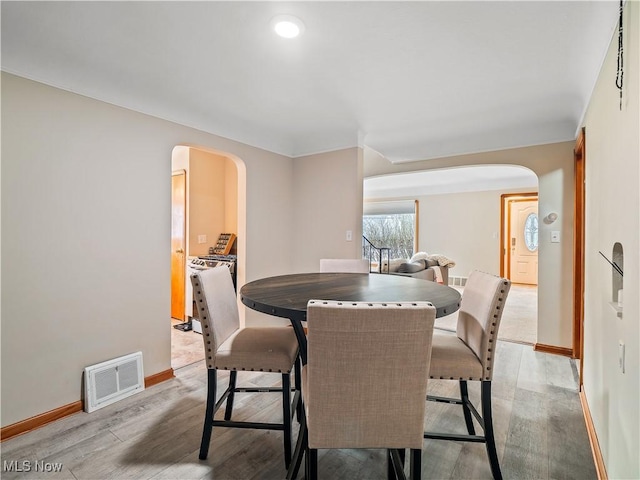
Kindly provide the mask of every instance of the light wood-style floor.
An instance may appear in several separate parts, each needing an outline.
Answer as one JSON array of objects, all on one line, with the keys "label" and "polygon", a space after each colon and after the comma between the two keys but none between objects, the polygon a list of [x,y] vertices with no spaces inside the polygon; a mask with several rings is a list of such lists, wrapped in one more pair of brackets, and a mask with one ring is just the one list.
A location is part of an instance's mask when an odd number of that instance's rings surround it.
[{"label": "light wood-style floor", "polygon": [[[214,432],[208,461],[197,460],[206,394],[206,370],[202,360],[176,370],[176,377],[93,413],[79,413],[2,443],[3,479],[41,478],[52,479],[282,479],[285,475],[280,432],[216,428]],[[499,457],[505,479],[595,479],[596,475],[578,395],[575,365],[568,358],[535,352],[528,345],[499,341],[493,385],[495,425]],[[425,440],[423,451],[423,479],[490,479],[491,475],[483,445]],[[372,450],[320,451],[319,467],[321,479],[385,479],[384,452]],[[238,394],[234,418],[260,421],[279,421],[281,417],[279,394]],[[456,407],[428,402],[425,426],[430,430],[448,427],[464,433],[464,420]],[[46,462],[62,464],[62,471],[55,473],[6,471],[7,462]],[[277,374],[241,372],[238,380],[261,386],[280,381]],[[429,393],[446,394],[457,390],[457,382],[430,381]],[[479,390],[471,385],[471,398],[478,399]],[[220,388],[227,381],[228,374],[220,373]]]},{"label": "light wood-style floor", "polygon": [[172,327],[183,322],[171,318],[171,367],[175,370],[204,359],[204,347],[201,334],[195,333],[193,330],[185,332]]}]

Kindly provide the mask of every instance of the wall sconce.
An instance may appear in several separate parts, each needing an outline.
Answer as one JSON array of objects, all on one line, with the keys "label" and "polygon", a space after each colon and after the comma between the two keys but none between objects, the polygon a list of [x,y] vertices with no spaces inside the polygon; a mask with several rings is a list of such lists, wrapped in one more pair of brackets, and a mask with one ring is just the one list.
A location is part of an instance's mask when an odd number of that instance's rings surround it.
[{"label": "wall sconce", "polygon": [[547,215],[547,216],[544,217],[543,222],[546,224],[550,224],[554,223],[557,219],[558,218],[558,214],[554,212],[552,212]]}]

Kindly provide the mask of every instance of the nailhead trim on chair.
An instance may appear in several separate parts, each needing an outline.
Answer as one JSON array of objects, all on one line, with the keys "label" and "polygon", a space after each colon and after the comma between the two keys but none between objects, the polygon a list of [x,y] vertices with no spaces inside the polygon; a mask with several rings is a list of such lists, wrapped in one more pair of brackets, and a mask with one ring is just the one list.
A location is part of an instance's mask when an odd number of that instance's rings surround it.
[{"label": "nailhead trim on chair", "polygon": [[[500,296],[496,305],[496,311],[501,310],[502,304],[504,301],[504,296]],[[487,381],[491,380],[490,376],[486,375],[488,376],[477,380],[487,380]],[[487,362],[491,363],[493,357],[489,356],[486,358]],[[490,364],[486,368],[487,372],[491,371],[492,367]],[[499,315],[497,313],[493,315],[493,319],[497,319]],[[495,328],[497,322],[492,322],[492,328]],[[495,330],[491,330],[490,332],[491,336],[495,334]],[[506,291],[503,289],[499,291],[502,295]],[[488,340],[488,343],[494,343],[492,338]],[[492,351],[490,347],[486,351],[491,352]],[[507,285],[506,281],[503,285]]]},{"label": "nailhead trim on chair", "polygon": [[[393,305],[401,307],[404,305],[408,305],[417,306],[417,303],[413,302],[414,303],[405,302],[407,303],[397,303],[393,304]],[[388,306],[391,304],[385,303],[381,303],[378,305],[383,306]],[[311,304],[315,304],[317,300],[309,300],[310,305]],[[329,301],[322,301],[322,305],[326,305],[330,303]],[[337,306],[338,305],[344,305],[344,302],[336,301]],[[372,307],[375,305],[372,303],[367,303],[368,306]],[[359,304],[354,302],[355,303],[351,303],[352,306],[356,306]],[[432,306],[434,305],[430,302],[425,302]]]},{"label": "nailhead trim on chair", "polygon": [[[460,377],[456,380],[484,381],[483,380],[489,381],[491,380],[490,376],[476,378],[472,377],[468,378]],[[453,380],[457,378],[451,377],[447,377],[439,376],[441,377],[430,376],[429,379]],[[499,297],[498,300],[499,303],[496,306],[496,310],[500,310],[505,297]],[[491,371],[491,365],[486,367],[486,371]],[[485,359],[489,362],[493,359],[489,356]],[[488,343],[493,343],[493,339],[492,338],[488,339]],[[493,318],[498,318],[498,314],[494,314]],[[492,348],[487,348],[488,352],[492,352]],[[492,335],[496,332],[493,330],[489,332]],[[495,327],[496,323],[492,322],[492,327]],[[505,290],[501,290],[500,293],[503,294]],[[506,281],[504,285],[507,285]]]},{"label": "nailhead trim on chair", "polygon": [[[210,337],[210,333],[208,331],[208,324],[202,323],[203,328],[207,331],[205,335],[206,337]],[[203,314],[202,319],[206,321],[205,308],[203,307],[199,308]],[[223,370],[232,371],[238,371],[238,369],[236,368],[231,369],[227,367],[222,367]],[[280,373],[291,373],[291,370],[285,371],[278,369],[277,372]],[[210,367],[207,364],[207,368],[212,369],[217,369],[221,367]],[[207,356],[208,360],[213,361],[213,356]],[[205,342],[209,345],[212,343],[209,339]],[[212,352],[211,348],[207,348],[207,352]],[[242,367],[241,371],[246,371],[246,369]],[[273,370],[269,368],[268,372],[273,372]],[[253,369],[248,370],[251,371],[258,371]],[[199,288],[199,283],[195,285]],[[199,300],[199,303],[202,303],[202,300]],[[258,370],[264,372],[264,369]],[[202,292],[198,291],[198,295]]]}]

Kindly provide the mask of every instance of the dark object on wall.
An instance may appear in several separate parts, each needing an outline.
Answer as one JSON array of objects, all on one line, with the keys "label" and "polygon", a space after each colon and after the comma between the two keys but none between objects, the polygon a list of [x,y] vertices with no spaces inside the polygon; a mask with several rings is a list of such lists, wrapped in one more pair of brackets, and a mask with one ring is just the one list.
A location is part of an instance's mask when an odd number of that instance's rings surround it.
[{"label": "dark object on wall", "polygon": [[623,18],[624,4],[623,0],[620,0],[618,30],[618,44],[617,59],[616,82],[616,86],[619,91],[620,104],[619,106],[621,112],[623,108],[623,87],[624,77],[623,48],[624,41],[623,32]]},{"label": "dark object on wall", "polygon": [[221,233],[217,241],[216,245],[213,249],[213,255],[229,255],[231,252],[234,245],[236,239],[236,235],[232,233]]},{"label": "dark object on wall", "polygon": [[599,252],[600,254],[616,271],[618,273],[622,276],[623,276],[623,270],[614,262],[613,262],[606,257],[600,250]]}]

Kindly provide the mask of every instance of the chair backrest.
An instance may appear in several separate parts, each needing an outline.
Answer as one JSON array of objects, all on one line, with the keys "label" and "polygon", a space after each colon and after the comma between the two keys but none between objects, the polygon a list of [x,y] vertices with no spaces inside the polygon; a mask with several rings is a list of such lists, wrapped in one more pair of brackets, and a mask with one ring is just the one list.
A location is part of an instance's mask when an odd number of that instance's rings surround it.
[{"label": "chair backrest", "polygon": [[314,448],[422,448],[423,439],[426,391],[430,363],[432,339],[436,310],[429,302],[405,303],[377,303],[310,300],[307,308],[308,344],[308,361],[304,375],[303,388],[309,426],[309,447]]},{"label": "chair backrest", "polygon": [[206,361],[208,367],[213,361],[213,356],[220,345],[240,327],[237,300],[229,268],[225,266],[219,266],[209,269],[200,271],[191,275],[193,292],[199,319],[202,324],[203,341],[205,345]]},{"label": "chair backrest", "polygon": [[491,381],[493,370],[493,364],[498,331],[505,303],[511,283],[508,279],[478,271],[473,271],[468,278],[462,294],[461,306],[458,313],[457,330],[458,337],[470,347],[481,362],[483,369],[483,379]]},{"label": "chair backrest", "polygon": [[370,273],[370,268],[369,261],[365,259],[320,259],[320,272],[327,273]]}]

